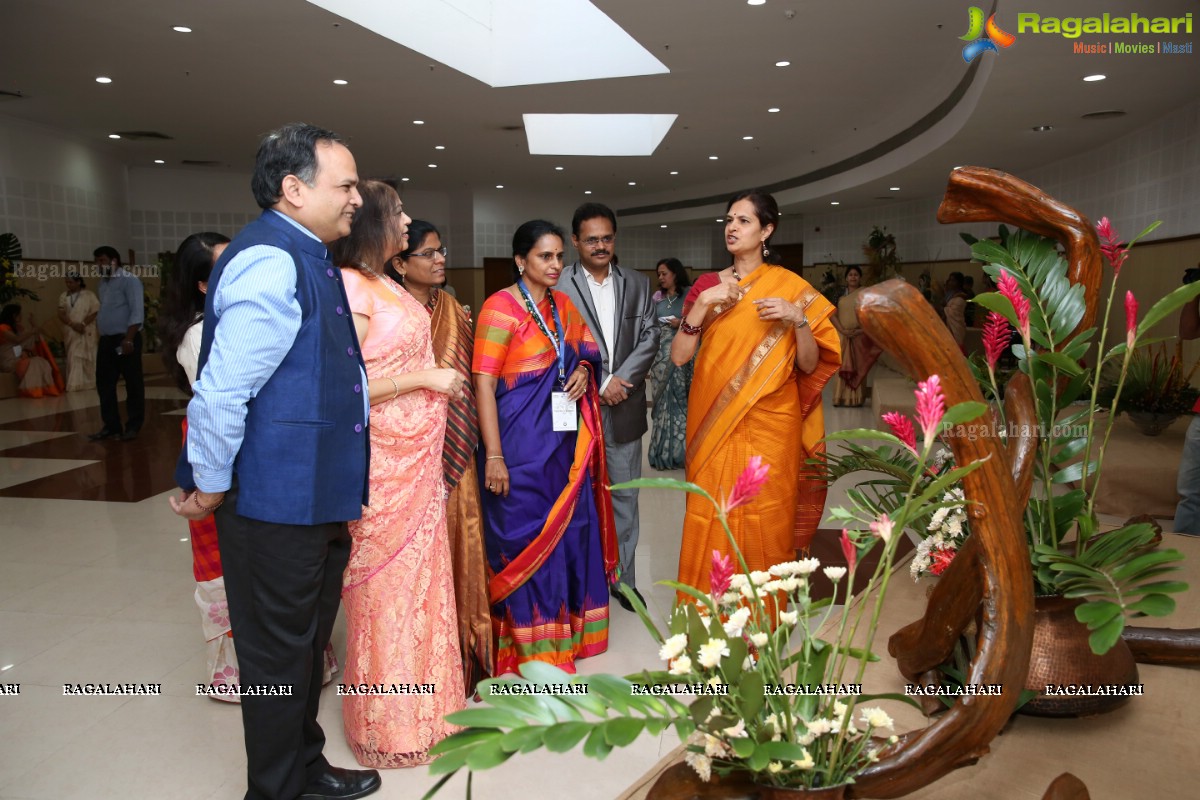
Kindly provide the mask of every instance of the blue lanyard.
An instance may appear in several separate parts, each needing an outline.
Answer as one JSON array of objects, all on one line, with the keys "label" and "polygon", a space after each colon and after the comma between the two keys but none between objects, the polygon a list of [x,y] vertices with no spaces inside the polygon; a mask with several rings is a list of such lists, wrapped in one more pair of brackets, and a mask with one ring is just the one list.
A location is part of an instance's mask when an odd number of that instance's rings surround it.
[{"label": "blue lanyard", "polygon": [[[565,389],[566,378],[565,361],[564,328],[556,305],[553,301],[552,295],[548,295],[550,299],[550,306],[555,326],[555,335],[551,334],[545,320],[537,306],[533,301],[521,277],[516,282],[521,292],[527,308],[535,319],[540,329],[547,337],[553,346],[557,357],[560,388]],[[546,288],[548,293],[554,290]]]}]

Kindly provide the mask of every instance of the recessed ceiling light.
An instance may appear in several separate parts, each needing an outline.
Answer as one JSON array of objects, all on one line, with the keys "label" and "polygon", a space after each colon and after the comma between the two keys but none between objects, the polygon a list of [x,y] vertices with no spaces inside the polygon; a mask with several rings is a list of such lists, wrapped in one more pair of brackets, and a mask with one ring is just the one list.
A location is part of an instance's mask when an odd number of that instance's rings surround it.
[{"label": "recessed ceiling light", "polygon": [[0,667],[0,672],[7,671],[13,668],[15,664],[9,664],[2,667]]},{"label": "recessed ceiling light", "polygon": [[494,187],[497,189],[503,189],[504,187],[503,185],[499,184],[498,184]]},{"label": "recessed ceiling light", "polygon": [[668,227],[668,225],[666,224],[662,224],[661,223],[660,228],[664,229]]},{"label": "recessed ceiling light", "polygon": [[745,141],[749,141],[754,139],[754,137],[749,135],[745,136],[741,138]]},{"label": "recessed ceiling light", "polygon": [[900,187],[896,186],[889,187],[890,192],[891,191],[900,191]]},{"label": "recessed ceiling light", "polygon": [[1100,74],[1094,74],[1083,77],[1082,81],[1088,82],[1092,82],[1101,81],[1106,79],[1106,75]]},{"label": "recessed ceiling light", "polygon": [[588,195],[592,194],[592,191],[590,190],[585,190],[583,193],[586,195]]},{"label": "recessed ceiling light", "polygon": [[629,187],[630,186],[635,186],[637,185],[636,182],[632,181],[628,182]]},{"label": "recessed ceiling light", "polygon": [[445,150],[445,147],[441,145],[437,145],[436,147],[435,145],[435,150]]},{"label": "recessed ceiling light", "polygon": [[333,82],[336,85],[348,85],[348,81],[343,79],[334,79]]},{"label": "recessed ceiling light", "polygon": [[1048,125],[1040,125],[1036,126],[1033,126],[1032,130],[1036,132],[1047,132],[1052,130],[1054,126]]},{"label": "recessed ceiling light", "polygon": [[100,76],[95,78],[95,82],[102,84],[108,84],[112,83],[112,79],[108,77]]},{"label": "recessed ceiling light", "polygon": [[720,158],[719,157],[715,155],[711,155],[707,158],[710,160],[717,160]]},{"label": "recessed ceiling light", "polygon": [[423,120],[413,120],[413,124],[416,125],[421,125],[425,124]]},{"label": "recessed ceiling light", "polygon": [[774,107],[770,108],[768,108],[768,113],[778,113],[780,112],[780,108]]},{"label": "recessed ceiling light", "polygon": [[174,31],[182,33],[189,33],[193,31],[190,27],[182,26],[174,26],[173,29]]},{"label": "recessed ceiling light", "polygon": [[717,218],[715,221],[719,223],[722,223],[726,221],[722,218]]},{"label": "recessed ceiling light", "polygon": [[427,165],[429,168],[437,168],[438,165],[434,163],[431,163]]},{"label": "recessed ceiling light", "polygon": [[840,201],[831,201],[830,204],[831,205],[835,206],[840,205]]},{"label": "recessed ceiling light", "polygon": [[154,162],[156,164],[165,164],[165,161],[161,159],[155,159]]},{"label": "recessed ceiling light", "polygon": [[766,0],[747,0],[748,5],[756,6],[765,4]]},{"label": "recessed ceiling light", "polygon": [[108,135],[108,138],[116,140],[121,138],[122,137],[118,134],[113,133]]},{"label": "recessed ceiling light", "polygon": [[402,177],[401,180],[403,182],[407,182],[411,179],[407,177]]},{"label": "recessed ceiling light", "polygon": [[680,173],[677,171],[670,171],[669,174],[672,175],[677,175]]},{"label": "recessed ceiling light", "polygon": [[785,67],[790,66],[791,62],[789,61],[783,60],[775,62],[775,66],[780,67]]},{"label": "recessed ceiling light", "polygon": [[556,166],[555,169],[557,171],[563,171],[565,167],[561,166]]}]

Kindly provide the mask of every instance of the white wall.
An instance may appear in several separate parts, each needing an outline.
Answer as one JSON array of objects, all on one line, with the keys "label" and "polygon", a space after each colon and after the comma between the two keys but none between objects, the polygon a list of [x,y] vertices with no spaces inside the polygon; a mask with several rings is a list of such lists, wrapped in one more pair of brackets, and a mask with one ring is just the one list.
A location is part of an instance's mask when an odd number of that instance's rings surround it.
[{"label": "white wall", "polygon": [[10,232],[19,236],[25,257],[36,258],[91,261],[94,248],[107,243],[124,253],[131,245],[127,199],[128,193],[126,169],[120,160],[101,143],[93,144],[68,133],[0,116],[0,232]]}]

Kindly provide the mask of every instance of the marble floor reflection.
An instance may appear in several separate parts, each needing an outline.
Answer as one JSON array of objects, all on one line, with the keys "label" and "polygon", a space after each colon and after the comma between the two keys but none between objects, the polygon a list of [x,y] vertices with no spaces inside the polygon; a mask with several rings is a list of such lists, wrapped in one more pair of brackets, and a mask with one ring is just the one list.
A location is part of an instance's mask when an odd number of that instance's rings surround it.
[{"label": "marble floor reflection", "polygon": [[[182,800],[235,800],[245,792],[245,763],[238,707],[195,697],[195,685],[204,680],[204,644],[194,601],[188,528],[167,506],[180,439],[183,396],[161,381],[147,388],[147,421],[137,441],[89,443],[85,435],[101,428],[95,392],[80,392],[50,400],[0,400],[0,652],[0,684],[20,684],[20,695],[0,696],[0,798],[40,800],[106,800],[110,798],[178,798]],[[669,733],[658,739],[647,737],[597,763],[578,754],[518,756],[499,768],[474,776],[474,797],[489,800],[561,796],[601,800],[613,797],[678,743]],[[652,582],[676,576],[683,502],[681,493],[643,492],[637,569],[646,599],[661,618],[670,609],[673,592]],[[581,671],[625,674],[660,666],[655,649],[636,617],[614,607],[608,653],[580,662]],[[80,682],[162,683],[162,697],[64,697],[62,684]],[[354,765],[342,733],[339,699],[331,685],[322,697],[321,721],[329,738],[326,753],[334,765]],[[426,768],[388,771],[378,798],[416,800],[433,784]],[[869,410],[833,408],[826,402],[828,429],[872,426]],[[442,790],[440,797],[463,798],[466,781],[460,775]],[[813,550],[840,559],[833,536],[820,537]],[[345,628],[340,620],[333,636],[336,651],[345,651]],[[845,491],[836,486],[829,500],[840,503]]]}]

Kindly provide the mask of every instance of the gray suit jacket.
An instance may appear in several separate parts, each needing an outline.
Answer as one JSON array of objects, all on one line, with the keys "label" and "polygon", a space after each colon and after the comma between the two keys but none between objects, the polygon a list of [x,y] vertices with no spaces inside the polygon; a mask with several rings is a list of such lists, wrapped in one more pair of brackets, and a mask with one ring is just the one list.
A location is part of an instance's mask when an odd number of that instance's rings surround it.
[{"label": "gray suit jacket", "polygon": [[577,262],[566,269],[556,288],[566,293],[583,315],[596,340],[602,343],[603,367],[600,384],[614,374],[633,384],[627,399],[615,406],[607,407],[613,428],[612,434],[617,444],[638,440],[647,431],[646,408],[646,376],[657,353],[659,330],[655,322],[651,288],[647,278],[633,271],[614,265],[610,267],[614,282],[617,318],[614,328],[614,342],[605,342],[587,282],[587,276],[581,265]]}]

